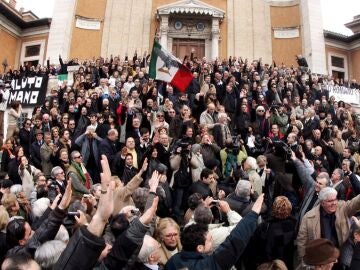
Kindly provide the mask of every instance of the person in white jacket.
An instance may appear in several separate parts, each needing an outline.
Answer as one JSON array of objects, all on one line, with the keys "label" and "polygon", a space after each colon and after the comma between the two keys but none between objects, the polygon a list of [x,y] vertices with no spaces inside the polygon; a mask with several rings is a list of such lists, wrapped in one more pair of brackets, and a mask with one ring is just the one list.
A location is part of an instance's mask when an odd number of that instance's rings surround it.
[{"label": "person in white jacket", "polygon": [[0,148],[2,147],[4,138],[4,116],[7,106],[8,101],[10,94],[10,88],[11,88],[9,83],[4,84],[1,80],[0,82],[0,94],[1,98],[0,107]]},{"label": "person in white jacket", "polygon": [[23,190],[27,198],[30,200],[31,194],[34,189],[34,176],[39,173],[41,173],[41,171],[37,169],[33,166],[28,163],[28,160],[26,156],[22,156],[20,162],[19,169],[18,167],[18,172],[22,181],[22,184]]},{"label": "person in white jacket", "polygon": [[229,226],[224,226],[224,223],[211,223],[213,219],[213,216],[210,208],[204,205],[200,205],[195,209],[193,218],[184,226],[188,226],[192,224],[197,223],[208,225],[209,231],[212,237],[213,241],[213,249],[216,249],[220,244],[224,242],[227,237],[236,226],[240,222],[242,218],[238,213],[230,209],[229,204],[225,201],[221,200],[216,202],[217,206],[221,212],[226,214],[228,220]]}]

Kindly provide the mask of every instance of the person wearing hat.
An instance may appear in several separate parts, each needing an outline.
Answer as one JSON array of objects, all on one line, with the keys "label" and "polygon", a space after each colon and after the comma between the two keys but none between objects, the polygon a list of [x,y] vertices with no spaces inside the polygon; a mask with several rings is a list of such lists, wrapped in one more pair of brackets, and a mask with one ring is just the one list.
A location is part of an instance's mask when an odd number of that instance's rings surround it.
[{"label": "person wearing hat", "polygon": [[41,129],[37,129],[35,132],[36,140],[31,144],[30,151],[30,157],[33,164],[36,168],[41,169],[42,169],[40,151],[40,149],[43,143],[44,143],[43,138],[44,133],[43,132]]},{"label": "person wearing hat", "polygon": [[305,249],[304,263],[308,266],[313,266],[315,270],[331,270],[336,262],[338,258],[340,253],[338,249],[334,245],[332,242],[326,239],[321,238],[310,241],[306,246]]},{"label": "person wearing hat", "polygon": [[300,258],[304,258],[306,251],[306,246],[311,240],[316,239],[325,238],[329,240],[337,247],[342,247],[348,238],[350,231],[348,223],[349,218],[355,215],[360,209],[360,194],[351,200],[345,201],[338,201],[337,196],[337,191],[331,187],[325,187],[320,190],[318,198],[321,203],[313,208],[313,209],[306,213],[302,220],[297,238],[298,253]]},{"label": "person wearing hat", "polygon": [[251,119],[252,123],[253,121],[253,126],[255,133],[259,134],[262,137],[267,137],[270,129],[269,124],[268,118],[269,116],[264,107],[265,106],[259,106],[256,108],[256,112],[255,119]]}]

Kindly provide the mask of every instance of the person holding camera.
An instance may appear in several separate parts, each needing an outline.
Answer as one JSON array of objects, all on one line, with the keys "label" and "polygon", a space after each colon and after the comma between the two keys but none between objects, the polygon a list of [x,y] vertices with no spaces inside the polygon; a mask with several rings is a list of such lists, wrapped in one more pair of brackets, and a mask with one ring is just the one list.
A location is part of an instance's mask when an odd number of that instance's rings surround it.
[{"label": "person holding camera", "polygon": [[191,157],[191,145],[188,141],[184,140],[184,141],[181,140],[178,144],[170,158],[170,165],[173,172],[170,182],[170,186],[173,190],[173,198],[174,196],[173,205],[173,210],[177,220],[181,220],[181,208],[184,201],[187,197],[186,195],[190,186],[192,182],[191,175],[191,167],[190,163]]},{"label": "person holding camera", "polygon": [[281,134],[285,134],[286,132],[288,121],[289,120],[288,116],[285,112],[285,108],[283,104],[282,104],[278,106],[276,105],[272,106],[270,110],[271,110],[270,122],[272,125],[275,124],[277,125]]},{"label": "person holding camera", "polygon": [[81,135],[75,140],[75,144],[81,149],[80,151],[82,158],[82,162],[91,176],[95,183],[100,182],[99,172],[100,164],[100,144],[102,140],[95,132],[94,128],[91,126],[87,126],[85,133]]}]

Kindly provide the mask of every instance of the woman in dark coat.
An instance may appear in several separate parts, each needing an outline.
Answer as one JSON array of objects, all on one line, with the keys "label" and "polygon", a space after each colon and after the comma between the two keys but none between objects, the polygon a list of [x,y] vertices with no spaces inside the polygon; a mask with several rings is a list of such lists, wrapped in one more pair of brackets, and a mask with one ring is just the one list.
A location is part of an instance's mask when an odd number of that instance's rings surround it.
[{"label": "woman in dark coat", "polygon": [[24,156],[24,152],[23,147],[20,146],[15,149],[15,154],[14,152],[15,158],[11,159],[11,160],[8,165],[8,172],[9,180],[10,178],[13,182],[13,184],[22,184],[22,181],[18,171],[19,166],[21,162],[20,161],[22,156]]},{"label": "woman in dark coat", "polygon": [[284,261],[289,270],[293,269],[294,241],[296,237],[296,220],[290,216],[292,210],[292,206],[289,200],[284,196],[279,196],[275,198],[272,208],[270,219],[262,223],[256,230],[247,248],[243,258],[246,269],[256,269],[256,267],[265,262],[271,261],[275,259],[280,259]]}]

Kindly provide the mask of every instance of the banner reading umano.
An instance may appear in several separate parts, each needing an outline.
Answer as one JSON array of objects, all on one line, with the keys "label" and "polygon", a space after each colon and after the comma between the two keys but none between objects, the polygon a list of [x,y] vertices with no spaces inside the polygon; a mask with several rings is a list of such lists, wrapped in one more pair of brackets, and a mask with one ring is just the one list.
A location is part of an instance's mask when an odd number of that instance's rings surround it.
[{"label": "banner reading umano", "polygon": [[39,75],[41,76],[29,77],[25,77],[17,79],[12,80],[11,85],[10,96],[8,100],[8,105],[13,101],[20,101],[23,108],[29,107],[33,107],[37,105],[44,105],[47,90],[48,76],[46,75]]}]

